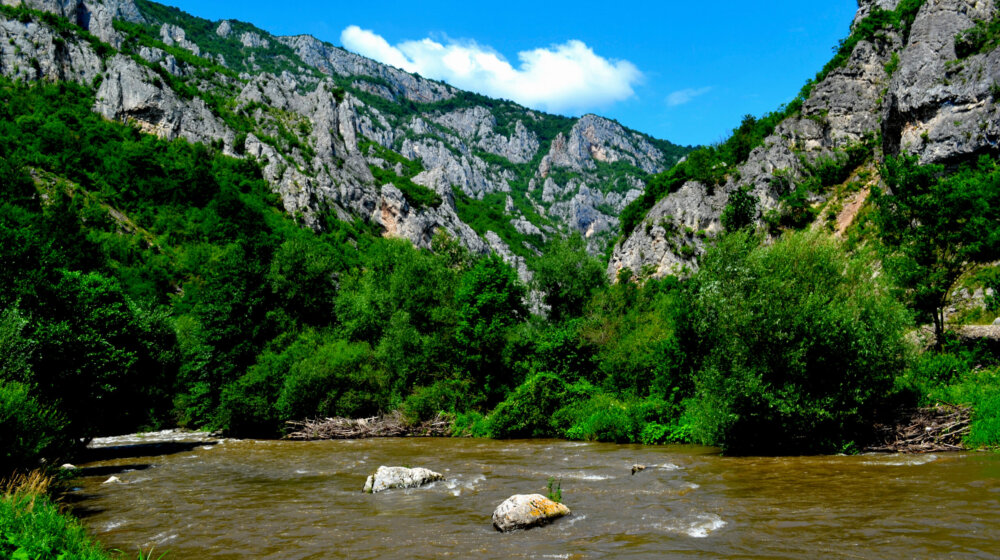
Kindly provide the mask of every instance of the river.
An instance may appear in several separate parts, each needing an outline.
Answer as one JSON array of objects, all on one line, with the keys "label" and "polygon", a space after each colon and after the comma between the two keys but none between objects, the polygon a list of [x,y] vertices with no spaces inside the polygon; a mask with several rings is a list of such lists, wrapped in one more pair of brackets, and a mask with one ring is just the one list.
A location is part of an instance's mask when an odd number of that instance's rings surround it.
[{"label": "river", "polygon": [[[287,560],[333,558],[809,558],[998,558],[1000,554],[1000,454],[985,453],[748,458],[721,457],[713,449],[687,446],[638,446],[544,440],[512,441],[436,438],[307,442],[228,440],[171,445],[154,449],[117,447],[87,464],[68,500],[91,532],[107,546],[135,553],[138,547],[168,553],[165,560],[257,558]],[[508,496],[518,493],[545,493],[548,477],[557,477],[572,515],[543,528],[500,535],[491,526],[491,512]],[[426,487],[368,495],[360,493],[366,477],[380,465],[422,466],[444,473],[446,480]],[[633,476],[629,467],[636,462],[649,467]],[[113,475],[122,482],[104,483]]]}]

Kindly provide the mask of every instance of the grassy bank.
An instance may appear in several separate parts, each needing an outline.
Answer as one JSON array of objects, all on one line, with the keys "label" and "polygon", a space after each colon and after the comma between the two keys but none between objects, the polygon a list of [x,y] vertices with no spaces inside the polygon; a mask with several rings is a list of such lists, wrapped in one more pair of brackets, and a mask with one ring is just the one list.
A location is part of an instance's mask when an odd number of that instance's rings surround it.
[{"label": "grassy bank", "polygon": [[52,479],[36,471],[29,475],[16,476],[2,485],[3,496],[0,500],[0,558],[15,560],[109,560],[119,557],[105,552],[100,545],[90,538],[77,520],[65,513],[48,495]]}]

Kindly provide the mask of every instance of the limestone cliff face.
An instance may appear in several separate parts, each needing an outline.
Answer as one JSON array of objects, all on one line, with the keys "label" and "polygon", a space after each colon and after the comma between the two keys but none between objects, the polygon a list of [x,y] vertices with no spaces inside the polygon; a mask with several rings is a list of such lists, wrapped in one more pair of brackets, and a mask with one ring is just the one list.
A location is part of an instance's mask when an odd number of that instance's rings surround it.
[{"label": "limestone cliff face", "polygon": [[[218,145],[230,156],[253,156],[263,164],[265,177],[281,196],[286,210],[311,226],[319,227],[318,214],[330,211],[345,221],[359,217],[382,226],[385,235],[404,237],[425,248],[437,232],[445,232],[476,253],[498,252],[526,275],[525,261],[547,237],[578,231],[587,236],[594,251],[602,251],[618,229],[617,213],[641,193],[646,176],[670,167],[684,151],[591,114],[576,120],[536,113],[508,102],[494,102],[365,58],[307,36],[274,37],[250,25],[232,20],[213,23],[216,38],[227,42],[225,50],[197,35],[207,22],[192,17],[157,22],[129,0],[0,0],[3,4],[54,13],[94,34],[104,46],[81,36],[61,38],[38,16],[27,23],[0,16],[0,75],[23,80],[70,80],[95,88],[95,110],[107,118],[135,124],[150,134]],[[396,156],[419,163],[420,171],[405,179],[436,192],[442,202],[438,206],[416,204],[397,185],[376,180],[372,170],[406,174]],[[455,196],[463,197],[465,207],[501,203],[507,224],[496,223],[496,231],[474,230],[460,218]],[[137,43],[115,29],[115,19],[144,26],[152,40]],[[232,70],[205,75],[213,63]],[[191,63],[190,54],[201,58],[205,63]],[[229,100],[224,108],[217,105],[218,98]],[[174,90],[176,82],[187,86],[184,91]]]},{"label": "limestone cliff face", "polygon": [[[1000,140],[1000,107],[996,93],[1000,79],[1000,50],[956,60],[955,36],[979,20],[988,20],[996,14],[995,0],[926,0],[919,10],[907,36],[891,30],[878,33],[874,39],[858,42],[845,65],[833,71],[812,88],[799,113],[784,120],[723,185],[710,189],[694,180],[659,201],[633,233],[616,246],[607,271],[613,279],[622,268],[662,275],[675,274],[695,268],[706,239],[721,231],[720,217],[733,191],[745,187],[759,200],[758,219],[780,206],[780,197],[809,174],[808,164],[822,157],[831,157],[846,146],[870,138],[881,139],[869,160],[877,162],[887,155],[914,154],[925,163],[955,163],[983,153],[997,154]],[[861,0],[854,27],[876,8],[895,10],[900,0]],[[856,210],[863,193],[841,203]],[[837,216],[836,230],[841,231],[851,216]],[[811,199],[818,209],[828,195],[818,194]]]}]

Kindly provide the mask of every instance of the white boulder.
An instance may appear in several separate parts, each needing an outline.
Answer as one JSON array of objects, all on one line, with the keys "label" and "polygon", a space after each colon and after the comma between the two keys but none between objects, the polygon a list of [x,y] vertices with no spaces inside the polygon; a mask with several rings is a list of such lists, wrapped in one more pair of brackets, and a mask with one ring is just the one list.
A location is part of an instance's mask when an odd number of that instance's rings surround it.
[{"label": "white boulder", "polygon": [[364,493],[375,493],[396,488],[409,488],[418,487],[428,483],[444,479],[443,475],[425,468],[390,467],[380,466],[375,473],[368,477],[363,490]]}]

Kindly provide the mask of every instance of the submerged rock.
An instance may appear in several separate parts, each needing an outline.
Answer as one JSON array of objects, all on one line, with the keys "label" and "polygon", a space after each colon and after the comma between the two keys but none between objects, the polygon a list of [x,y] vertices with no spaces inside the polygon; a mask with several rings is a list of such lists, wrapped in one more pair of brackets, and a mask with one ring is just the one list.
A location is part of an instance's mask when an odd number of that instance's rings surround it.
[{"label": "submerged rock", "polygon": [[549,499],[539,494],[532,494],[528,495],[513,495],[496,508],[492,518],[494,527],[499,531],[503,532],[543,525],[571,513],[570,509],[566,506]]},{"label": "submerged rock", "polygon": [[444,479],[443,475],[425,468],[390,467],[380,466],[375,473],[367,478],[363,491],[365,493],[375,493],[395,488],[409,488],[418,487],[428,483]]},{"label": "submerged rock", "polygon": [[116,476],[112,476],[109,478],[104,482],[101,484],[120,484],[123,482]]},{"label": "submerged rock", "polygon": [[634,464],[631,468],[631,474],[633,475],[646,469],[647,467],[644,465],[638,464]]}]

